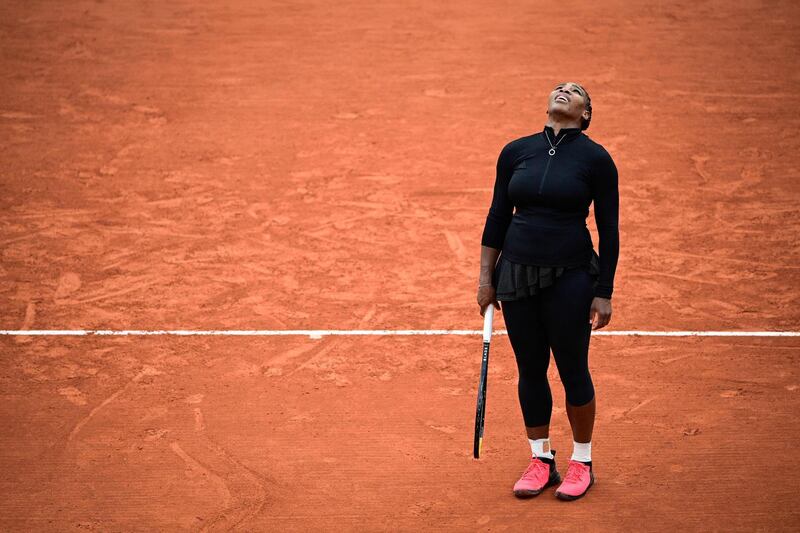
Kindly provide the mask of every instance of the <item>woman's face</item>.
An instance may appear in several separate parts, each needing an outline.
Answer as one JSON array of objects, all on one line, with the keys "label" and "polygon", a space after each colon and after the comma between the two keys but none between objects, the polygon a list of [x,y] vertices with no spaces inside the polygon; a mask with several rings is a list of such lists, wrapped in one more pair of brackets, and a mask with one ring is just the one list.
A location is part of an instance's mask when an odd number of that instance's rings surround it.
[{"label": "woman's face", "polygon": [[579,120],[582,117],[589,119],[589,114],[586,110],[586,106],[585,91],[577,84],[572,82],[568,82],[557,85],[549,95],[548,114],[557,113],[575,120]]}]

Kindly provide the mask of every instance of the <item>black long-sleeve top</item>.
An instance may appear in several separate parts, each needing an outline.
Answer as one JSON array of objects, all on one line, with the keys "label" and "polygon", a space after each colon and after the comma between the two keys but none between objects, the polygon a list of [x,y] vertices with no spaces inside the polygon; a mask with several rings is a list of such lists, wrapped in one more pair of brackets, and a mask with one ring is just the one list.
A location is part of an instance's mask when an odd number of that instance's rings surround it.
[{"label": "black long-sleeve top", "polygon": [[[575,266],[588,263],[593,252],[593,243],[586,222],[592,200],[599,237],[599,259],[600,273],[594,296],[611,298],[619,251],[618,217],[619,213],[618,173],[614,161],[606,150],[577,128],[562,128],[556,136],[552,127],[546,125],[541,132],[513,140],[503,147],[497,161],[495,186],[482,237],[482,244],[502,251],[504,258],[516,263],[544,266]],[[556,146],[554,155],[549,155],[551,144]]]}]

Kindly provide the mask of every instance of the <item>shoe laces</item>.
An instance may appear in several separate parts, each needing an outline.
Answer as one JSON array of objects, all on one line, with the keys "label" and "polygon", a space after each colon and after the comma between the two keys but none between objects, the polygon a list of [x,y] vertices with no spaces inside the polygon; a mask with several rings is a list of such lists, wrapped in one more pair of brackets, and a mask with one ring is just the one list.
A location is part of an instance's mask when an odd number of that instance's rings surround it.
[{"label": "shoe laces", "polygon": [[534,477],[538,471],[542,469],[547,473],[548,466],[542,461],[537,458],[533,458],[523,474],[523,477],[526,477],[533,472]]},{"label": "shoe laces", "polygon": [[569,466],[567,473],[565,477],[565,481],[577,483],[581,481],[581,478],[584,472],[581,463],[577,462],[572,462]]}]

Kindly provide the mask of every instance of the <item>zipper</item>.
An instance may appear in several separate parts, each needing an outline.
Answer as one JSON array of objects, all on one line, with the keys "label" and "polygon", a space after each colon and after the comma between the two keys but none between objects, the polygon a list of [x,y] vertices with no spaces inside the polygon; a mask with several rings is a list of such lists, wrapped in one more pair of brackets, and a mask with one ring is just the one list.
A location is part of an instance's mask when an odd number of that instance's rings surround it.
[{"label": "zipper", "polygon": [[539,194],[541,194],[549,168],[551,162],[555,154],[552,154],[554,155],[548,157],[548,160],[541,180],[539,190]]}]

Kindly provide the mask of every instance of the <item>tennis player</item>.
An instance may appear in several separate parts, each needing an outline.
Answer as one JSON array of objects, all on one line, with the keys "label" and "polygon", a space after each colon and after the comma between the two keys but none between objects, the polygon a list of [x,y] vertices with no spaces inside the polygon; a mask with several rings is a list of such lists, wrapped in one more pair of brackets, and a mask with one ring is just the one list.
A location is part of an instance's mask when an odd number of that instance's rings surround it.
[{"label": "tennis player", "polygon": [[[595,409],[595,393],[588,365],[588,353],[591,331],[607,326],[612,315],[611,298],[619,251],[618,214],[619,210],[618,173],[613,159],[602,146],[583,133],[589,126],[592,116],[591,98],[579,83],[559,83],[548,96],[547,122],[541,131],[507,142],[498,156],[493,196],[482,235],[481,263],[477,299],[482,317],[488,305],[501,308],[519,372],[518,394],[531,452],[530,463],[512,489],[517,497],[531,497],[558,483],[555,495],[564,501],[583,497],[595,481],[591,453]],[[547,376],[551,348],[566,395],[566,409],[573,435],[573,450],[563,481],[556,467],[555,454],[549,439],[552,398]],[[595,251],[586,221],[592,201],[599,238],[599,254]]]}]

